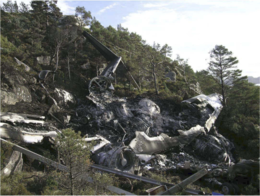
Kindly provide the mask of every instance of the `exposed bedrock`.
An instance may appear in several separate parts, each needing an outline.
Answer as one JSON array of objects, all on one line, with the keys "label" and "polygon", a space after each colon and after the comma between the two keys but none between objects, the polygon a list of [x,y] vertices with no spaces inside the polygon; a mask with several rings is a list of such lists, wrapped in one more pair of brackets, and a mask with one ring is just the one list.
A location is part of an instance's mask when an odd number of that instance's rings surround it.
[{"label": "exposed bedrock", "polygon": [[29,89],[26,85],[27,83],[26,79],[19,74],[18,74],[14,76],[6,74],[6,72],[3,72],[1,75],[2,79],[1,80],[1,104],[4,105],[14,105],[18,102],[22,102],[20,101],[26,102],[30,102],[32,101],[32,97]]}]

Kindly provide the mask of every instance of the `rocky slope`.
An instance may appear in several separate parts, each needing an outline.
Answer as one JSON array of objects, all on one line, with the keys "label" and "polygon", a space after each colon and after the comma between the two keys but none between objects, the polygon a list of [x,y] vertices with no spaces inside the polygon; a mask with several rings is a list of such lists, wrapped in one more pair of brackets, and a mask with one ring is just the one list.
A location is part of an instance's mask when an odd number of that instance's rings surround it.
[{"label": "rocky slope", "polygon": [[[232,153],[234,146],[228,139],[219,134],[214,124],[222,108],[219,95],[215,94],[207,96],[202,94],[184,101],[180,105],[170,100],[164,100],[156,98],[149,99],[143,96],[138,96],[134,98],[121,98],[114,95],[109,88],[99,93],[92,93],[83,97],[74,96],[82,89],[79,88],[69,92],[65,90],[66,86],[58,86],[52,81],[51,72],[43,81],[36,73],[28,71],[29,66],[19,65],[9,65],[3,64],[1,75],[1,137],[10,140],[16,140],[26,145],[29,149],[34,150],[33,144],[43,146],[37,149],[40,154],[47,150],[46,146],[51,145],[51,140],[55,140],[57,133],[68,127],[72,128],[76,131],[80,131],[90,141],[94,140],[98,142],[92,151],[92,158],[95,163],[122,171],[141,174],[144,170],[165,171],[185,169],[195,172],[205,167],[213,171],[218,170],[213,179],[211,174],[205,179],[212,184],[222,186],[223,182],[223,176],[227,176],[229,166],[234,165],[235,160]],[[2,174],[9,175],[11,170],[16,171],[22,169],[21,154],[13,154],[15,159],[19,160],[19,165],[9,164],[12,159],[3,166]]]}]

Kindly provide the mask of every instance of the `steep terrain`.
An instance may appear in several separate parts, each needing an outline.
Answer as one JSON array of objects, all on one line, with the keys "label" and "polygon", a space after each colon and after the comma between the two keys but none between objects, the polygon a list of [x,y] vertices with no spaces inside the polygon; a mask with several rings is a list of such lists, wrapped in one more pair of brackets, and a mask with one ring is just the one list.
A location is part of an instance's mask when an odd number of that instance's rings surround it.
[{"label": "steep terrain", "polygon": [[[142,95],[134,98],[122,98],[112,95],[108,89],[99,95],[93,94],[83,97],[75,96],[81,89],[75,89],[69,92],[61,88],[57,88],[50,74],[44,81],[40,81],[36,75],[31,75],[16,65],[10,66],[4,64],[2,71],[2,92],[1,137],[26,143],[28,148],[41,154],[46,154],[46,147],[51,144],[43,138],[56,138],[56,133],[65,128],[72,128],[91,139],[100,136],[97,140],[101,142],[92,153],[92,158],[95,163],[120,170],[136,173],[145,173],[150,170],[155,172],[162,171],[180,171],[188,169],[193,173],[206,166],[212,170],[221,167],[221,176],[227,175],[228,166],[236,161],[232,154],[234,146],[229,140],[220,135],[214,126],[215,121],[220,113],[222,106],[217,94],[209,96],[202,95],[186,100],[181,103],[168,99],[150,96],[151,100]],[[221,189],[222,177],[218,176],[218,180],[212,181],[210,177],[205,178],[205,182],[209,182],[216,188]],[[124,158],[121,160],[119,153],[122,153]],[[17,138],[16,133],[23,135]],[[20,171],[22,167],[15,166]],[[4,163],[3,167],[8,167]]]},{"label": "steep terrain", "polygon": [[[82,7],[77,7],[75,15],[82,17],[63,16],[55,1],[32,1],[30,9],[24,4],[18,5],[9,1],[1,6],[1,120],[0,124],[1,144],[1,179],[5,188],[1,189],[2,194],[62,194],[60,182],[52,172],[49,166],[42,164],[41,160],[28,155],[35,153],[60,163],[61,169],[69,165],[64,155],[60,152],[56,141],[70,129],[73,134],[81,132],[81,136],[73,140],[78,148],[78,138],[84,140],[89,147],[92,142],[94,146],[89,153],[93,167],[104,168],[109,171],[120,172],[120,180],[112,181],[111,174],[107,176],[92,168],[94,184],[85,187],[94,187],[94,194],[108,194],[98,183],[102,177],[105,182],[138,194],[146,194],[152,187],[121,176],[125,174],[133,175],[136,180],[141,175],[158,181],[153,181],[157,186],[159,181],[175,184],[201,170],[206,170],[208,174],[195,183],[196,194],[215,191],[227,194],[258,194],[259,154],[259,87],[240,77],[242,70],[231,73],[228,69],[225,75],[232,84],[221,84],[218,77],[219,72],[211,73],[205,70],[195,73],[186,60],[177,55],[176,59],[170,59],[171,47],[166,44],[162,46],[156,43],[152,46],[148,45],[139,34],[130,32],[119,24],[117,30],[110,26],[105,28]],[[18,151],[14,144],[25,150],[24,152]],[[187,189],[184,193],[191,194],[192,190]],[[227,48],[216,45],[216,49]],[[6,143],[3,138],[13,144]],[[214,66],[219,64],[213,61]],[[33,152],[25,154],[29,150]]]}]

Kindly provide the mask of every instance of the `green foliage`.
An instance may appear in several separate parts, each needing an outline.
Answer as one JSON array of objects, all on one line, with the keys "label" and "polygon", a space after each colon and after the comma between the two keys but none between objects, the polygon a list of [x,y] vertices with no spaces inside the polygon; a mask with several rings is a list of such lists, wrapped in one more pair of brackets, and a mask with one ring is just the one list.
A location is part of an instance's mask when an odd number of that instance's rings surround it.
[{"label": "green foliage", "polygon": [[77,24],[78,23],[80,27],[88,26],[89,25],[92,18],[91,13],[90,11],[86,11],[85,8],[86,7],[81,6],[83,7],[77,6],[79,7],[76,7],[75,15],[77,20]]},{"label": "green foliage", "polygon": [[148,172],[149,177],[158,181],[163,182],[170,183],[166,177],[166,172],[165,171],[163,172],[158,173]]},{"label": "green foliage", "polygon": [[[225,106],[217,120],[217,125],[221,133],[233,141],[237,147],[237,151],[239,155],[245,158],[255,158],[259,157],[259,144],[255,141],[259,139],[259,87],[256,86],[248,82],[245,77],[241,77],[241,70],[237,69],[234,65],[238,63],[237,57],[232,57],[232,52],[223,46],[217,46],[211,51],[211,57],[212,59],[209,64],[209,71],[196,72],[197,79],[200,81],[202,89],[205,92],[212,93],[212,90],[221,94],[223,98],[223,105]],[[249,153],[244,153],[240,151],[241,149],[245,150]]]},{"label": "green foliage", "polygon": [[173,82],[167,82],[167,88],[175,95],[179,95],[182,99],[186,99],[197,95],[198,94],[200,89],[195,88],[193,87],[197,85],[197,79],[195,74],[193,70],[189,64],[188,65],[188,60],[186,60],[177,55],[176,59],[168,65],[168,69],[174,71],[175,75],[175,81]]},{"label": "green foliage", "polygon": [[[117,30],[110,26],[106,28],[101,25],[84,7],[77,7],[75,11],[76,18],[69,16],[62,17],[61,13],[54,1],[31,2],[30,6],[23,3],[16,10],[14,3],[8,1],[8,5],[1,7],[2,11],[2,35],[9,40],[8,55],[3,57],[4,61],[10,61],[9,56],[16,57],[36,70],[40,72],[41,68],[36,61],[36,57],[41,56],[51,56],[50,65],[55,64],[63,74],[55,77],[57,84],[63,85],[65,81],[62,77],[72,81],[65,84],[68,89],[75,89],[75,84],[85,86],[86,78],[90,79],[100,74],[98,70],[103,67],[103,63],[108,63],[93,46],[81,36],[83,29],[89,32],[119,56],[121,56],[127,68],[120,66],[117,70],[117,78],[118,84],[123,85],[129,81],[126,78],[126,70],[130,71],[143,91],[154,91],[157,93],[165,91],[169,94],[173,93],[182,97],[187,92],[191,90],[187,87],[187,90],[182,90],[184,85],[181,76],[177,76],[182,82],[178,82],[174,84],[164,85],[165,78],[165,74],[174,70],[176,62],[172,62],[170,58],[171,54],[171,47],[166,44],[162,46],[155,44],[151,46],[144,41],[140,35],[128,31],[128,29],[118,25]],[[193,81],[190,76],[194,74],[192,69],[187,66],[186,69],[187,76],[186,78],[188,82]],[[90,68],[86,71],[82,71],[80,66],[87,62],[90,62]],[[126,95],[134,96],[138,93],[131,87]],[[90,26],[90,29],[85,29],[86,24]],[[190,91],[189,95],[194,95]],[[14,50],[17,47],[18,52]]]},{"label": "green foliage", "polygon": [[259,87],[244,80],[240,80],[235,82],[229,93],[229,98],[227,101],[227,105],[222,111],[217,121],[217,124],[222,134],[234,141],[237,146],[242,147],[247,151],[247,158],[255,158],[259,157],[259,142],[255,142],[259,140],[260,135],[259,122]]},{"label": "green foliage", "polygon": [[[71,129],[66,129],[62,131],[62,134],[59,134],[56,140],[56,147],[59,153],[59,155],[65,163],[68,169],[68,172],[59,171],[51,172],[50,176],[46,182],[46,186],[43,191],[43,194],[76,194],[80,195],[93,194],[93,195],[100,194],[110,194],[110,192],[104,187],[115,184],[117,180],[113,175],[109,174],[102,174],[98,172],[90,173],[89,167],[91,163],[90,158],[90,150],[94,144],[85,142],[81,136],[80,137],[80,132],[77,133]],[[92,176],[93,183],[88,182],[87,179]]]},{"label": "green foliage", "polygon": [[17,48],[10,42],[8,40],[5,36],[1,35],[1,47],[3,48],[1,52],[2,52],[3,55],[9,55],[16,52],[17,50]]},{"label": "green foliage", "polygon": [[249,195],[259,195],[259,191],[256,190],[258,189],[254,187],[251,185],[247,185],[249,186],[245,186],[242,190],[242,192],[241,190],[242,194]]},{"label": "green foliage", "polygon": [[[67,128],[69,129],[64,129],[61,134],[58,135],[56,142],[56,146],[57,148],[64,158],[64,161],[68,163],[74,165],[74,164],[77,165],[84,164],[82,165],[87,166],[91,163],[89,161],[90,151],[87,149],[91,149],[91,145],[86,143],[82,138],[80,134],[81,134],[81,132],[77,132],[77,134],[74,130]],[[82,150],[83,146],[87,150]]]},{"label": "green foliage", "polygon": [[14,3],[13,3],[9,1],[7,3],[3,3],[2,10],[6,12],[13,13],[17,13],[18,11],[18,6],[16,2]]},{"label": "green foliage", "polygon": [[10,159],[9,158],[11,155],[13,151],[12,147],[13,147],[11,144],[4,142],[1,141],[0,146],[1,144],[1,170],[3,169],[5,165],[6,159]]},{"label": "green foliage", "polygon": [[10,187],[10,189],[4,189],[4,188],[1,190],[1,194],[4,195],[31,195],[31,193],[26,189],[24,185],[19,183],[19,185],[18,183],[14,189]]},{"label": "green foliage", "polygon": [[61,195],[62,194],[60,190],[59,190],[57,186],[51,185],[45,187],[43,193],[42,191],[42,195]]},{"label": "green foliage", "polygon": [[210,75],[208,71],[204,70],[200,71],[195,73],[197,74],[195,74],[198,81],[200,85],[202,92],[207,95],[217,92],[220,92],[219,84],[216,81],[212,75]]},{"label": "green foliage", "polygon": [[[130,32],[119,24],[117,29],[110,26],[105,28],[83,7],[77,7],[75,11],[76,18],[71,16],[63,17],[54,1],[34,1],[29,5],[22,3],[18,5],[9,1],[1,6],[1,45],[2,49],[1,63],[8,65],[15,65],[14,56],[37,71],[43,70],[37,62],[36,57],[41,56],[51,56],[49,70],[55,66],[60,67],[56,73],[56,84],[65,86],[66,89],[81,89],[77,92],[85,97],[87,84],[90,79],[100,74],[99,70],[106,61],[90,43],[82,37],[82,31],[86,30],[94,36],[116,54],[122,57],[126,67],[119,66],[116,73],[117,86],[115,94],[119,96],[128,96],[133,97],[138,95],[169,100],[179,103],[184,99],[197,95],[190,86],[199,82],[204,95],[217,92],[223,94],[226,105],[219,116],[217,124],[221,133],[234,141],[240,149],[246,149],[251,158],[255,158],[259,156],[259,105],[259,88],[240,78],[241,70],[231,70],[238,61],[225,46],[216,46],[211,52],[211,60],[209,70],[195,73],[187,61],[179,56],[173,61],[169,58],[171,54],[171,47],[166,44],[162,47],[157,44],[150,46],[140,35]],[[73,181],[76,194],[90,193],[99,194],[104,190],[98,183],[92,187],[87,182],[82,182],[74,177],[87,170],[90,163],[88,146],[84,143],[80,144],[81,139],[80,134],[70,130],[64,130],[63,135],[59,136],[60,143],[59,147],[60,153],[67,166],[71,166],[69,174],[61,172],[53,173],[49,179],[35,180],[34,187],[39,184],[42,188],[42,194],[68,194],[72,187],[67,183]],[[137,90],[130,84],[125,74],[129,70],[142,90]],[[93,177],[97,181],[102,179],[106,183],[114,181],[107,176],[97,173]],[[175,73],[177,80],[170,82],[166,81],[165,75],[171,71]],[[83,70],[80,66],[88,62],[90,64],[87,70]],[[1,150],[1,162],[8,156]],[[139,192],[144,194],[145,187],[139,187]],[[152,176],[164,181],[164,176]],[[85,189],[75,187],[84,185]],[[84,144],[86,149],[82,151]],[[63,187],[70,187],[68,190]],[[86,29],[86,25],[91,28]],[[70,72],[71,78],[68,78]]]},{"label": "green foliage", "polygon": [[48,175],[46,180],[45,181],[45,186],[44,186],[42,191],[41,194],[44,195],[60,195],[62,194],[61,190],[58,189],[58,182],[56,178],[55,177],[56,171],[54,171],[49,174]]},{"label": "green foliage", "polygon": [[[116,184],[118,179],[114,176],[112,174],[104,173],[95,172],[95,174],[93,176],[93,189],[92,191],[94,194],[95,195],[103,194],[110,195],[114,193],[110,193],[105,187],[109,186],[114,185]],[[86,194],[86,191],[85,192]]]},{"label": "green foliage", "polygon": [[87,172],[91,163],[90,158],[90,150],[92,146],[84,141],[81,136],[79,132],[77,133],[71,129],[66,129],[62,131],[62,134],[59,134],[56,140],[56,147],[60,155],[68,168],[68,172],[61,172],[57,173],[56,178],[58,178],[59,187],[62,191],[63,194],[78,194],[86,184],[86,182],[79,179],[81,175]]},{"label": "green foliage", "polygon": [[17,173],[7,177],[1,176],[1,195],[31,195],[31,193],[26,189],[26,185],[23,183],[23,174],[19,173]]},{"label": "green foliage", "polygon": [[228,96],[230,85],[237,80],[240,75],[241,77],[241,70],[236,69],[236,70],[233,69],[237,67],[233,65],[238,64],[238,61],[236,57],[232,57],[232,52],[228,50],[228,49],[221,45],[217,45],[211,50],[210,54],[211,62],[210,60],[208,69],[210,73],[215,79],[220,86],[220,92],[218,92],[222,95],[223,99],[223,102],[222,100],[224,107],[226,104],[226,100]]}]

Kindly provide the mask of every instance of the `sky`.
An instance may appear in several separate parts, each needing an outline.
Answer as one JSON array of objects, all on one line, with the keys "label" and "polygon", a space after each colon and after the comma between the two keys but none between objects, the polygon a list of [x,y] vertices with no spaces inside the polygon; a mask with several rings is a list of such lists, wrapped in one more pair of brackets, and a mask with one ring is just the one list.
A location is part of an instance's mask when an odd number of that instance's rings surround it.
[{"label": "sky", "polygon": [[[172,59],[175,59],[177,54],[184,59],[188,59],[188,63],[196,72],[208,68],[208,62],[210,61],[209,52],[217,45],[222,45],[233,52],[233,56],[237,57],[239,61],[237,68],[243,70],[242,74],[255,77],[259,77],[260,73],[259,69],[260,65],[260,52],[259,48],[260,44],[260,27],[259,23],[260,15],[260,0],[167,0],[147,1],[133,0],[129,1],[125,0],[117,1],[86,1],[88,0],[74,1],[58,0],[58,5],[64,15],[74,15],[76,6],[84,6],[86,10],[91,12],[92,16],[94,17],[105,27],[111,26],[115,28],[120,24],[131,32],[135,32],[142,36],[143,40],[152,45],[155,42],[161,45],[167,44],[172,47]],[[17,0],[18,3],[22,1],[27,3],[31,0]]]}]

